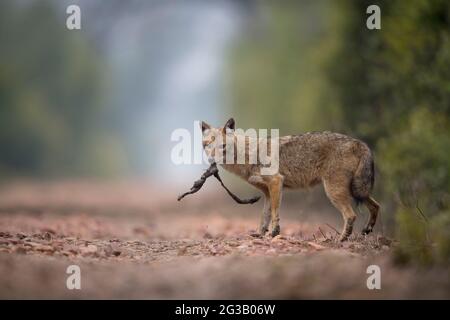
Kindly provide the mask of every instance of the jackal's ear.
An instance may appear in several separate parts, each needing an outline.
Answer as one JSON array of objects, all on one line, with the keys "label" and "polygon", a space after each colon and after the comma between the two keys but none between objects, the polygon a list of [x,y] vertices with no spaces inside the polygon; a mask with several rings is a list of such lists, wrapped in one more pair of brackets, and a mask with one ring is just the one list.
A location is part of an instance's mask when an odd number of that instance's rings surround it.
[{"label": "jackal's ear", "polygon": [[228,131],[227,130],[227,129],[231,130],[235,130],[235,122],[233,118],[230,118],[226,123],[223,129],[224,132]]},{"label": "jackal's ear", "polygon": [[211,129],[211,126],[205,122],[203,121],[201,121],[200,128],[201,126],[202,133],[206,130]]}]

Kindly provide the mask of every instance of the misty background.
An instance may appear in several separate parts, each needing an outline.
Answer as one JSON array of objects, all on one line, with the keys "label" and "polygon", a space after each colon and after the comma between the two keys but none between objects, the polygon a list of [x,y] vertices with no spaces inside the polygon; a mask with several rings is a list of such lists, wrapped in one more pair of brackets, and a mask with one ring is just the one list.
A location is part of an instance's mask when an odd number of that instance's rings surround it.
[{"label": "misty background", "polygon": [[[382,9],[382,30],[368,30],[366,9],[373,1],[330,0],[310,1],[109,1],[5,0],[0,3],[0,174],[3,183],[19,178],[36,179],[147,179],[154,184],[187,185],[201,173],[202,165],[176,166],[170,162],[170,152],[175,143],[170,140],[171,133],[179,127],[193,131],[194,120],[205,120],[214,125],[221,125],[232,115],[241,128],[279,128],[282,135],[325,130],[342,132],[366,141],[374,151],[377,167],[376,198],[382,201],[383,221],[404,244],[399,253],[401,260],[416,259],[422,262],[443,261],[447,263],[450,256],[450,176],[450,4],[447,0],[375,1]],[[82,30],[69,31],[66,27],[66,7],[71,4],[80,5]]]},{"label": "misty background", "polygon": [[[188,2],[130,1],[125,4],[121,1],[7,1],[2,4],[4,63],[5,94],[1,96],[6,99],[3,119],[9,130],[3,130],[4,145],[1,162],[5,168],[1,174],[63,177],[80,176],[123,176],[156,177],[169,180],[187,171],[171,164],[170,150],[176,144],[170,140],[172,130],[183,128],[193,131],[194,120],[205,119],[214,123],[224,120],[222,114],[230,113],[225,89],[223,71],[231,42],[239,27],[239,4],[225,2],[209,3],[201,1]],[[81,7],[82,30],[66,30],[66,7],[75,3]],[[16,88],[21,91],[13,94],[10,88]]]}]

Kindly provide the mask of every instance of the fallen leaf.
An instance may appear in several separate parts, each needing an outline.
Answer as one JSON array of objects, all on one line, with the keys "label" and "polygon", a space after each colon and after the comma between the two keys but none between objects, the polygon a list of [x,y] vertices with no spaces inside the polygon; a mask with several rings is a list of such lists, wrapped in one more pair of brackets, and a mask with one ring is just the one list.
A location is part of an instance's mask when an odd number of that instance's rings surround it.
[{"label": "fallen leaf", "polygon": [[326,249],[326,247],[318,244],[311,241],[308,241],[307,244],[308,244],[317,250],[321,250]]}]

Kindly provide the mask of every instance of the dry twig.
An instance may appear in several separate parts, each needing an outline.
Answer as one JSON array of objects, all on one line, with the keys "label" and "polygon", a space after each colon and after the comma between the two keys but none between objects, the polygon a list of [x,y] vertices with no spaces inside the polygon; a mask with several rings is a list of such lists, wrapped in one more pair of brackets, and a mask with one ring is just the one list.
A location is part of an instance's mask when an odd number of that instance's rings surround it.
[{"label": "dry twig", "polygon": [[319,226],[318,228],[319,232],[321,233],[325,240],[328,240],[328,238],[323,232]]},{"label": "dry twig", "polygon": [[219,181],[222,186],[227,192],[237,203],[242,204],[252,204],[258,201],[260,199],[259,195],[249,199],[241,199],[231,192],[224,184],[219,175],[217,165],[214,161],[209,168],[204,172],[199,180],[196,180],[190,190],[190,191],[186,192],[178,197],[178,201],[182,200],[186,196],[197,192],[201,189],[207,178],[213,176]]},{"label": "dry twig", "polygon": [[326,224],[329,228],[333,230],[339,235],[340,235],[340,232],[332,226],[327,223]]}]

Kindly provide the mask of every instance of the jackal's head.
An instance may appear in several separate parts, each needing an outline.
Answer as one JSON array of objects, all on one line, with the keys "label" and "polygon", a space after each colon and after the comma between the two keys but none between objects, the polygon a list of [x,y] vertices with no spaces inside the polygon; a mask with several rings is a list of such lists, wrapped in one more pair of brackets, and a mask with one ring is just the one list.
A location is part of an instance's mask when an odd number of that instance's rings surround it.
[{"label": "jackal's head", "polygon": [[201,122],[202,138],[202,145],[205,151],[209,158],[213,158],[217,156],[220,152],[224,152],[227,139],[231,134],[232,136],[235,129],[235,122],[233,118],[231,118],[225,123],[224,127],[215,128],[203,121]]}]

